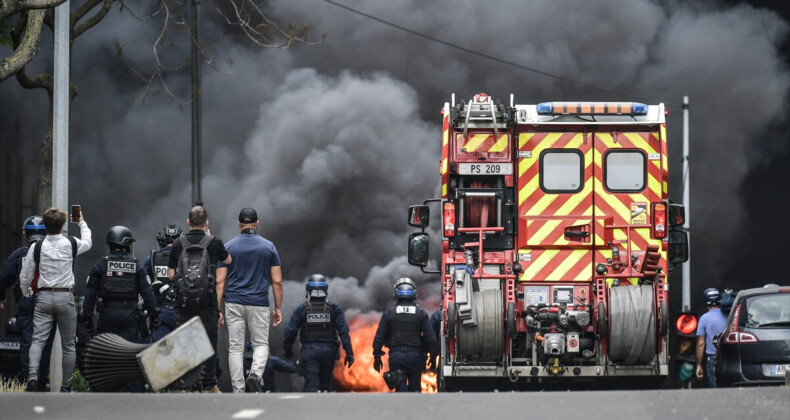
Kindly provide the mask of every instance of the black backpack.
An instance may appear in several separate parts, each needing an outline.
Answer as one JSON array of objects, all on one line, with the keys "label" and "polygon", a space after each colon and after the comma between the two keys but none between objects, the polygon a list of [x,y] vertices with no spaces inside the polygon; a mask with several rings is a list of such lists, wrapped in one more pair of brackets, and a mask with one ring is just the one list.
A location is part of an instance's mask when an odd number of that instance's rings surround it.
[{"label": "black backpack", "polygon": [[199,243],[191,244],[184,235],[178,237],[183,248],[178,261],[175,279],[178,294],[177,301],[183,307],[195,308],[204,306],[209,303],[209,296],[214,290],[214,276],[212,275],[208,247],[214,237],[206,234]]}]

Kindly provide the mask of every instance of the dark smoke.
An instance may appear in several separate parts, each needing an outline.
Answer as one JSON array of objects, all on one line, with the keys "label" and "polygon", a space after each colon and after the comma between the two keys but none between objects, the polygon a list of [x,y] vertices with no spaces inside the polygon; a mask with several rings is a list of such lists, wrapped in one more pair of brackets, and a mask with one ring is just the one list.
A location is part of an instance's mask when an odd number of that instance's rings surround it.
[{"label": "dark smoke", "polygon": [[[241,207],[256,207],[262,219],[261,233],[278,246],[286,279],[286,312],[303,300],[302,278],[316,271],[331,277],[331,296],[353,314],[381,310],[391,303],[392,282],[404,274],[419,279],[424,304],[431,309],[437,306],[438,284],[405,262],[406,207],[439,194],[440,107],[455,92],[459,100],[483,91],[507,103],[512,92],[518,104],[551,100],[634,100],[669,104],[671,199],[681,202],[681,104],[683,95],[691,97],[691,131],[693,255],[693,305],[699,292],[710,285],[739,288],[761,284],[762,279],[727,279],[733,258],[774,232],[790,232],[786,215],[763,232],[731,228],[743,224],[749,203],[741,192],[778,184],[777,201],[786,207],[789,180],[753,180],[751,172],[787,155],[789,71],[779,48],[788,37],[788,23],[774,13],[744,5],[729,6],[713,2],[614,0],[592,2],[522,1],[470,2],[372,2],[341,0],[344,4],[430,36],[519,64],[605,88],[601,90],[575,85],[473,55],[409,34],[320,1],[278,0],[268,6],[278,18],[310,22],[314,33],[329,32],[325,43],[282,50],[257,50],[231,36],[218,48],[215,62],[221,69],[229,57],[234,63],[230,76],[204,70],[203,136],[204,158],[203,194],[213,232],[226,241],[236,234],[235,220]],[[137,256],[142,259],[154,246],[155,232],[169,222],[183,225],[190,205],[190,116],[164,95],[148,98],[142,106],[133,102],[144,90],[115,56],[110,40],[124,44],[126,57],[137,66],[149,63],[155,25],[116,11],[75,43],[72,79],[81,89],[71,111],[70,201],[81,203],[94,233],[94,251],[79,264],[78,272],[83,279],[91,262],[104,253],[103,238],[110,225],[129,225],[138,239]],[[46,120],[46,102],[42,92],[25,91],[12,78],[0,85],[0,124],[2,135],[25,136],[24,142],[38,143]],[[767,251],[777,265],[762,272],[788,272],[787,244]],[[188,68],[167,78],[181,98],[188,98]],[[206,17],[204,39],[218,39],[223,31],[221,24]],[[278,346],[282,333],[272,331],[273,346]],[[17,103],[33,104],[20,113]]]}]

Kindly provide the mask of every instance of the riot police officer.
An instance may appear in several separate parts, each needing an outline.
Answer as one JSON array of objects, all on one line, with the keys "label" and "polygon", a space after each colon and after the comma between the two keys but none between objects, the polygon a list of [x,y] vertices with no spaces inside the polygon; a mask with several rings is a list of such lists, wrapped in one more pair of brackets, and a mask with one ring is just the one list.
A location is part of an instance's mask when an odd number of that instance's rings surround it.
[{"label": "riot police officer", "polygon": [[97,333],[114,333],[129,341],[136,342],[147,342],[146,330],[141,327],[145,320],[137,305],[139,296],[143,296],[144,306],[148,312],[152,329],[159,327],[159,317],[154,294],[144,271],[130,252],[134,239],[130,230],[123,226],[113,226],[108,232],[106,241],[111,252],[95,263],[90,273],[86,288],[82,320],[83,324],[88,331],[93,330],[93,320],[94,308],[99,314]]},{"label": "riot police officer", "polygon": [[327,300],[328,285],[325,276],[318,274],[314,274],[308,277],[306,285],[306,302],[302,303],[294,310],[289,323],[285,330],[284,346],[286,359],[290,359],[293,355],[292,347],[298,333],[301,342],[300,361],[305,379],[304,392],[328,391],[331,377],[335,362],[339,357],[338,336],[345,352],[344,363],[349,369],[354,362],[353,350],[349,334],[349,328],[339,304]]},{"label": "riot police officer", "polygon": [[[387,309],[382,316],[373,343],[374,369],[380,372],[382,365],[381,357],[384,353],[381,347],[386,345],[389,349],[389,372],[385,373],[385,379],[389,387],[397,392],[421,392],[421,375],[426,366],[426,352],[436,356],[437,340],[432,328],[426,311],[415,303],[416,296],[416,285],[411,279],[403,277],[397,280],[394,286],[395,291],[394,297],[397,301],[396,307]],[[431,356],[431,368],[434,368],[435,358]]]},{"label": "riot police officer", "polygon": [[[16,303],[16,327],[19,331],[21,336],[20,343],[20,352],[22,368],[21,379],[26,379],[28,375],[29,361],[29,350],[31,345],[33,332],[33,315],[36,296],[24,297],[20,288],[19,277],[22,265],[22,260],[28,252],[30,246],[34,245],[39,240],[43,240],[46,236],[46,232],[44,222],[41,216],[34,215],[29,217],[25,220],[22,228],[27,244],[17,249],[5,260],[0,271],[0,310],[2,310],[5,302],[7,288],[12,287]],[[42,355],[39,373],[42,380],[39,386],[39,390],[46,391],[49,368],[49,360],[56,327],[54,324],[52,330],[46,342]]]},{"label": "riot police officer", "polygon": [[150,255],[143,261],[143,268],[146,272],[154,292],[156,301],[160,310],[159,317],[161,324],[152,334],[153,341],[157,341],[172,331],[176,328],[174,316],[174,298],[175,294],[170,280],[168,276],[168,263],[170,252],[172,248],[173,241],[179,237],[183,232],[180,227],[174,224],[169,224],[157,233],[156,240],[160,247],[159,251],[152,251]]}]

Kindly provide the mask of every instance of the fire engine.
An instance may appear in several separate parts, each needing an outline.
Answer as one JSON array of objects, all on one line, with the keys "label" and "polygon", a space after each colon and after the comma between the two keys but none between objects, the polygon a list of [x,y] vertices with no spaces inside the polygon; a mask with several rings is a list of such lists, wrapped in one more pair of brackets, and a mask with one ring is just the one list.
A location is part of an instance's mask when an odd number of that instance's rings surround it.
[{"label": "fire engine", "polygon": [[[451,99],[443,108],[441,175],[441,196],[409,208],[408,224],[422,229],[409,236],[408,259],[424,271],[440,275],[442,294],[442,318],[440,338],[439,389],[446,391],[577,383],[630,382],[655,385],[668,376],[668,271],[688,258],[688,235],[682,229],[684,208],[668,201],[666,113],[663,104],[649,105],[633,102],[547,102],[527,105],[503,104],[482,93],[468,101]],[[428,270],[430,206],[437,202],[441,205],[441,258],[436,268]]]}]

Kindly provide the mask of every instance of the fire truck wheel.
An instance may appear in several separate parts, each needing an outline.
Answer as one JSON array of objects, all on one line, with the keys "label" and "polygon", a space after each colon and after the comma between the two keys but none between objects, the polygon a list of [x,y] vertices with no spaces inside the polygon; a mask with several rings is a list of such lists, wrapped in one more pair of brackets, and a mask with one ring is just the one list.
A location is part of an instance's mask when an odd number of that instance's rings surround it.
[{"label": "fire truck wheel", "polygon": [[451,339],[455,339],[456,335],[456,303],[452,302],[448,304],[447,311],[447,337]]},{"label": "fire truck wheel", "polygon": [[515,338],[516,334],[515,315],[515,302],[509,302],[507,308],[507,333],[509,338]]},{"label": "fire truck wheel", "polygon": [[598,332],[600,336],[608,338],[608,325],[606,319],[606,315],[605,306],[603,302],[599,302],[597,308],[598,316],[597,314],[598,324]]}]

